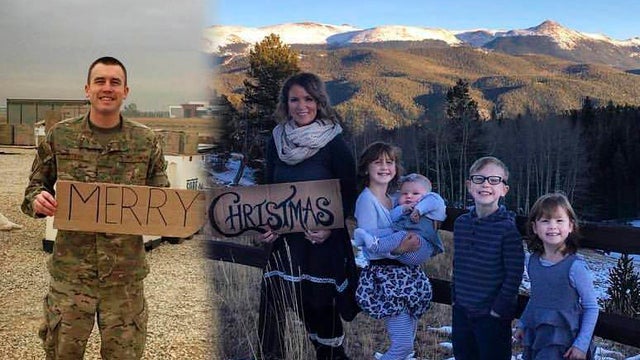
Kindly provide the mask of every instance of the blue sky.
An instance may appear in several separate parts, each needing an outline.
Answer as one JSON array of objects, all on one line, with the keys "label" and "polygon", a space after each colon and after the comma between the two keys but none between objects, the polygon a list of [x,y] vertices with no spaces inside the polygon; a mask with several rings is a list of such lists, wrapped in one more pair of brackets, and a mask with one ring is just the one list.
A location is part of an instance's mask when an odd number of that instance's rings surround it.
[{"label": "blue sky", "polygon": [[493,1],[469,0],[436,1],[432,0],[371,0],[363,1],[335,0],[298,1],[286,0],[206,0],[207,9],[206,20],[207,25],[237,25],[255,27],[284,23],[310,21],[337,25],[348,24],[362,28],[367,28],[382,25],[405,25],[443,28],[451,30],[463,30],[479,28],[500,29],[519,29],[535,26],[548,19],[556,21],[564,26],[581,32],[605,34],[615,39],[621,40],[640,36],[640,0],[581,0],[536,0],[518,1],[497,0]]}]

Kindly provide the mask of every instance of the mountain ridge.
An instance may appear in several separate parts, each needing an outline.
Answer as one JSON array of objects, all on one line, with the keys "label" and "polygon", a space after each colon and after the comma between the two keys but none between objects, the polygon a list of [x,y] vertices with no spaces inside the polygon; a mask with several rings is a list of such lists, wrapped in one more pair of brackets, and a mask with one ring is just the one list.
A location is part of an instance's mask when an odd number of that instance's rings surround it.
[{"label": "mountain ridge", "polygon": [[[546,20],[538,25],[524,29],[497,30],[491,29],[451,30],[431,27],[395,25],[382,25],[369,28],[359,28],[348,24],[336,25],[313,22],[301,22],[287,23],[258,27],[251,27],[227,25],[213,25],[205,28],[204,38],[217,46],[225,46],[231,43],[237,43],[238,39],[225,39],[230,35],[235,35],[242,41],[252,44],[271,33],[279,34],[285,43],[294,44],[307,44],[332,43],[326,38],[347,32],[364,33],[376,32],[385,34],[388,39],[380,41],[397,40],[408,40],[417,41],[427,39],[438,39],[433,37],[428,37],[429,33],[434,34],[451,34],[459,39],[450,41],[455,44],[461,42],[476,46],[476,45],[465,40],[466,34],[484,33],[493,38],[509,36],[547,36],[558,38],[565,46],[570,45],[571,39],[588,39],[606,41],[619,46],[640,46],[640,36],[633,37],[625,40],[616,40],[604,34],[596,34],[576,31],[566,27],[553,20]],[[409,39],[400,35],[407,32],[415,34]],[[213,48],[205,48],[206,52],[216,52],[218,47]],[[370,38],[365,42],[374,42],[381,40],[377,38]],[[420,31],[415,30],[426,30],[423,35],[428,35],[420,37]],[[291,40],[284,40],[291,38],[294,32],[299,33]],[[318,29],[322,29],[325,35],[324,39]],[[398,37],[389,39],[394,33]],[[218,39],[212,39],[215,35]]]},{"label": "mountain ridge", "polygon": [[595,34],[580,32],[563,26],[559,23],[552,20],[546,20],[535,26],[523,29],[499,30],[484,29],[464,30],[452,30],[416,26],[386,25],[363,29],[350,25],[335,25],[311,22],[288,23],[256,28],[237,26],[214,25],[205,29],[203,37],[203,50],[208,53],[219,55],[235,55],[246,54],[251,46],[271,33],[278,34],[284,43],[292,45],[325,45],[335,47],[345,47],[390,42],[408,42],[431,41],[441,42],[451,47],[464,46],[519,55],[528,53],[549,55],[577,62],[602,63],[627,70],[640,68],[640,36],[624,40],[615,40],[603,34]]}]

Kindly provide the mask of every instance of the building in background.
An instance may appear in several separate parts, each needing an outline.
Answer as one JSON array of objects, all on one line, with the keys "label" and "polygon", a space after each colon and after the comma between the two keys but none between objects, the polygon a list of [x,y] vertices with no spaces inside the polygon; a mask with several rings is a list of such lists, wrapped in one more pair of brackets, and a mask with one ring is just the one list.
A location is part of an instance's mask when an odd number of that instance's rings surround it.
[{"label": "building in background", "polygon": [[50,99],[6,99],[6,112],[3,117],[0,114],[0,145],[9,145],[32,146],[37,145],[44,137],[46,130],[61,120],[82,115],[89,111],[89,102],[85,99],[80,100]]},{"label": "building in background", "polygon": [[169,106],[169,117],[172,118],[183,118],[184,116],[184,111],[182,106]]},{"label": "building in background", "polygon": [[169,110],[170,118],[205,118],[210,117],[211,113],[211,107],[209,102],[203,101],[189,101],[189,102],[182,104],[178,106],[169,106]]},{"label": "building in background", "polygon": [[81,115],[87,112],[89,108],[89,102],[87,99],[77,100],[51,99],[6,99],[7,109],[6,123],[13,125],[34,125],[36,122],[44,120],[48,111],[60,112],[61,118],[64,119]]}]

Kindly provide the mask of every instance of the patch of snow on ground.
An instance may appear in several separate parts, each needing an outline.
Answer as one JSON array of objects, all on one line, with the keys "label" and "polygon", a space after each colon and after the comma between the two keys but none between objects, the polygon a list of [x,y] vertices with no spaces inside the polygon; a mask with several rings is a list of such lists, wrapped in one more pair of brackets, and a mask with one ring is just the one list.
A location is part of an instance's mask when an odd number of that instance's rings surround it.
[{"label": "patch of snow on ground", "polygon": [[623,354],[619,352],[615,351],[607,350],[600,347],[597,347],[595,353],[596,360],[597,359],[603,360],[608,359],[614,359],[621,360],[625,358]]},{"label": "patch of snow on ground", "polygon": [[452,331],[452,327],[450,326],[442,326],[437,328],[433,327],[428,327],[427,330],[433,332],[441,334],[450,335]]},{"label": "patch of snow on ground", "polygon": [[[207,162],[210,166],[210,173],[213,178],[215,184],[227,185],[232,183],[241,165],[242,154],[231,153],[228,159],[225,160],[222,154],[212,154],[207,158]],[[247,166],[244,170],[242,178],[240,180],[238,185],[244,186],[255,185],[254,174],[254,170]],[[214,163],[218,164],[223,169],[216,168],[212,168]],[[224,165],[219,163],[224,162]]]}]

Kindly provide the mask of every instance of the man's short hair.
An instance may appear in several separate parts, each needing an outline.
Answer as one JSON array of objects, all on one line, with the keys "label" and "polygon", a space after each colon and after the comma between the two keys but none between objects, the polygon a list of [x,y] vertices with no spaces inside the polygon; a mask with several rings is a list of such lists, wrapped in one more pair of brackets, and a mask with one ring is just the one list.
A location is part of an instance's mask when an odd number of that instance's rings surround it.
[{"label": "man's short hair", "polygon": [[124,73],[124,85],[127,85],[127,72],[125,67],[122,62],[117,59],[113,57],[108,56],[104,56],[97,59],[93,62],[92,63],[89,68],[87,78],[87,84],[91,84],[90,83],[91,72],[96,65],[100,63],[100,64],[109,65],[116,65],[121,67]]}]

